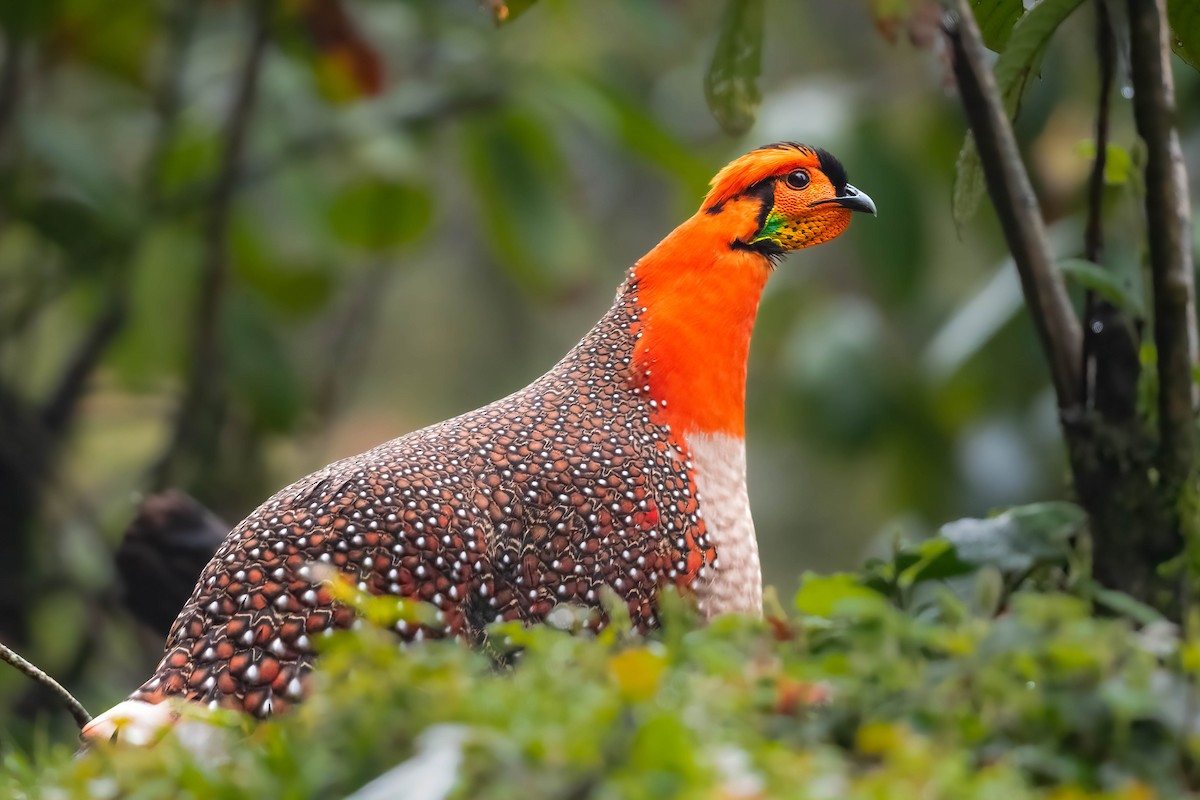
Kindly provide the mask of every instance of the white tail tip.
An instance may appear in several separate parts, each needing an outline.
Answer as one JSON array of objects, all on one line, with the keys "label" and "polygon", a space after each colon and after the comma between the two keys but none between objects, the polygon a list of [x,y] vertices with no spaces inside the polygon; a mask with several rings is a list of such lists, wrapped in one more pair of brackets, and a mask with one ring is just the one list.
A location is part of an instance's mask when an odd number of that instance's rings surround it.
[{"label": "white tail tip", "polygon": [[114,740],[134,746],[143,746],[153,743],[178,722],[180,714],[169,702],[154,704],[139,700],[125,700],[95,718],[82,729],[82,737],[89,741],[105,741]]}]

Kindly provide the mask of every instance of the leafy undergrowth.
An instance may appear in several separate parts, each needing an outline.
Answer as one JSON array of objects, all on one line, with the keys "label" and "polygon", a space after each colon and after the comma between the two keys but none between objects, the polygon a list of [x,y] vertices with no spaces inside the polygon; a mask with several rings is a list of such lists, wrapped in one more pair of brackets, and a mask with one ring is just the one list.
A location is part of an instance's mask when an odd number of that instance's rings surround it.
[{"label": "leafy undergrowth", "polygon": [[448,798],[935,798],[1178,798],[1197,785],[1194,674],[1200,667],[1200,650],[1165,623],[1110,615],[1120,601],[1107,597],[1107,616],[1100,619],[1083,583],[1048,591],[1027,578],[1014,592],[1003,571],[966,562],[970,541],[956,551],[931,541],[857,575],[809,576],[788,613],[778,609],[764,621],[730,616],[701,627],[677,598],[666,604],[663,628],[647,639],[612,625],[597,637],[571,633],[579,616],[563,608],[548,626],[493,628],[495,646],[520,649],[511,666],[500,667],[492,656],[445,641],[400,649],[392,637],[373,625],[328,639],[314,697],[292,714],[254,727],[238,717],[217,716],[217,741],[199,753],[172,734],[150,749],[102,746],[76,758],[69,743],[32,756],[8,752],[0,782],[0,797],[209,798]]}]

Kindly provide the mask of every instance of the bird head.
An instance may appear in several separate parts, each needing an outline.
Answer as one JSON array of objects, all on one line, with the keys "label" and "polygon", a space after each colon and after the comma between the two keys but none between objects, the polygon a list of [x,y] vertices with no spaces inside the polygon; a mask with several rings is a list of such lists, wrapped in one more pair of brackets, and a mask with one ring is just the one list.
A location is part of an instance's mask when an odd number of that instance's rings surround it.
[{"label": "bird head", "polygon": [[728,216],[728,229],[735,232],[732,246],[758,252],[769,257],[777,257],[788,251],[829,241],[844,231],[854,211],[877,212],[870,197],[848,183],[845,169],[837,159],[825,150],[794,143],[778,143],[759,148],[730,163],[715,176],[701,210],[708,215]]}]

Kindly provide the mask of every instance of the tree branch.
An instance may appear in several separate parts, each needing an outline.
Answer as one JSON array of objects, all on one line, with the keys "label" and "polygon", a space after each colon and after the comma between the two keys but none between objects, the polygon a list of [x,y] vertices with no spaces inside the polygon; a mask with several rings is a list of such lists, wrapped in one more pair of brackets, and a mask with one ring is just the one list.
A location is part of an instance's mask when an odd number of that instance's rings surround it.
[{"label": "tree branch", "polygon": [[0,151],[3,150],[5,139],[14,118],[20,96],[23,47],[21,38],[11,29],[2,29],[3,60],[0,64]]},{"label": "tree branch", "polygon": [[79,402],[83,396],[91,375],[100,362],[111,343],[125,324],[127,304],[123,293],[117,291],[109,300],[108,304],[83,338],[60,375],[56,387],[42,407],[40,414],[42,426],[53,444],[57,444],[67,431]]},{"label": "tree branch", "polygon": [[1194,467],[1196,393],[1192,375],[1197,361],[1197,343],[1190,213],[1186,170],[1175,122],[1176,110],[1164,0],[1128,0],[1135,123],[1148,152],[1145,172],[1147,233],[1154,300],[1154,328],[1159,380],[1159,442],[1158,469],[1169,486],[1181,486]]},{"label": "tree branch", "polygon": [[4,644],[0,643],[0,660],[9,664],[39,684],[47,688],[57,696],[74,718],[81,729],[91,721],[92,717],[77,699],[60,684],[39,668],[28,661]]},{"label": "tree branch", "polygon": [[245,145],[257,97],[259,79],[269,38],[272,2],[259,0],[252,6],[254,19],[250,45],[238,76],[234,97],[224,130],[222,154],[209,199],[203,233],[205,248],[189,372],[170,444],[154,470],[153,484],[160,490],[171,483],[177,459],[196,444],[216,434],[210,421],[215,415],[214,407],[220,395],[221,375],[219,338],[221,306],[228,279],[228,237],[232,206],[242,169]]},{"label": "tree branch", "polygon": [[[0,28],[0,44],[3,48],[3,57],[0,63],[0,201],[4,200],[11,191],[12,167],[15,160],[12,148],[8,147],[12,129],[21,95],[24,48],[23,39],[12,29]],[[4,226],[7,208],[5,203],[0,202],[0,227]]]},{"label": "tree branch", "polygon": [[[41,422],[51,441],[56,443],[66,434],[92,374],[125,324],[128,310],[128,264],[131,254],[131,247],[117,254],[114,284],[104,307],[76,348],[40,412]],[[165,24],[168,32],[168,44],[162,78],[153,98],[158,123],[143,170],[142,183],[147,218],[151,220],[160,213],[161,198],[157,178],[162,159],[173,139],[182,102],[182,76],[197,15],[197,4],[192,0],[177,0],[167,11]]]},{"label": "tree branch", "polygon": [[373,264],[362,277],[348,299],[345,307],[331,323],[329,333],[325,338],[329,345],[322,377],[315,385],[313,406],[320,429],[326,429],[336,410],[339,400],[346,395],[353,382],[346,376],[364,374],[365,370],[355,369],[372,351],[365,334],[371,330],[377,320],[384,296],[384,290],[392,273],[391,265],[382,259]]},{"label": "tree branch", "polygon": [[[1085,295],[1082,394],[1086,407],[1099,413],[1102,420],[1111,423],[1123,423],[1133,418],[1137,410],[1137,388],[1141,367],[1138,351],[1138,336],[1132,320],[1127,313],[1089,289]],[[1084,258],[1099,265],[1103,255],[1103,212],[1110,112],[1116,61],[1116,43],[1106,0],[1095,0],[1096,18],[1096,44],[1099,74],[1099,86],[1094,138],[1096,151],[1088,184],[1088,202],[1084,241]]]},{"label": "tree branch", "polygon": [[1105,176],[1111,96],[1115,69],[1115,43],[1107,8],[1106,0],[1096,0],[1096,37],[1099,73],[1098,105],[1095,129],[1095,147],[1096,151],[1088,186],[1088,210],[1084,241],[1085,259],[1099,264],[1103,248],[1102,212]]},{"label": "tree branch", "polygon": [[1080,377],[1079,358],[1082,347],[1082,333],[1059,272],[1054,267],[1040,208],[1026,172],[995,81],[985,57],[985,49],[968,0],[955,0],[946,30],[954,53],[954,70],[963,106],[978,149],[988,189],[1019,273],[1026,302],[1029,307],[1049,367],[1060,410],[1075,410],[1080,406]]},{"label": "tree branch", "polygon": [[199,12],[199,4],[192,0],[176,0],[164,13],[164,22],[167,32],[167,45],[165,49],[165,66],[162,70],[162,79],[153,98],[158,123],[156,133],[144,166],[141,180],[150,214],[158,213],[161,199],[159,176],[164,158],[174,138],[182,106],[184,75]]}]

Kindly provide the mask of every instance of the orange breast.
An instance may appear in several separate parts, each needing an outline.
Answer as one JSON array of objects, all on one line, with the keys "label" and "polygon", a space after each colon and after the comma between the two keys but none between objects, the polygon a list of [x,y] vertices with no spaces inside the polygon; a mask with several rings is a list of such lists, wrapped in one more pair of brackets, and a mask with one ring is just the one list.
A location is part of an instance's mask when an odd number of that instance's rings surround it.
[{"label": "orange breast", "polygon": [[[641,317],[634,357],[636,366],[643,370],[659,415],[684,440],[691,433],[719,433],[741,437],[744,433],[746,369],[751,335],[760,297],[770,272],[770,261],[759,254],[729,246],[736,235],[728,226],[728,213],[721,216],[727,221],[718,228],[714,217],[700,213],[679,227],[634,267]],[[757,212],[757,204],[747,203],[746,216]]]}]

